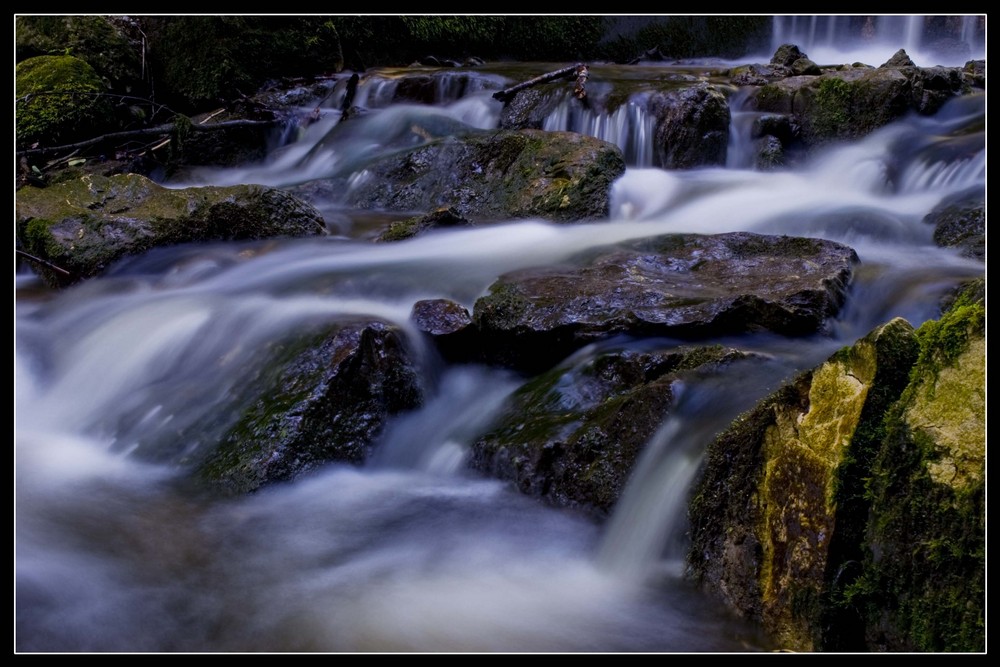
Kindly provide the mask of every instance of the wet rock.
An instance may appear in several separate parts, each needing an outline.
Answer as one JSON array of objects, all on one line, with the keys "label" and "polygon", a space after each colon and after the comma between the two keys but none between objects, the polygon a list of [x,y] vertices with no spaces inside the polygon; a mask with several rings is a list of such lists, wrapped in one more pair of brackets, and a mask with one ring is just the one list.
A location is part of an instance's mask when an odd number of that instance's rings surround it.
[{"label": "wet rock", "polygon": [[470,226],[471,224],[466,218],[462,217],[454,207],[444,207],[428,214],[394,222],[375,240],[379,242],[387,242],[403,240],[417,235],[427,230],[463,226]]},{"label": "wet rock", "polygon": [[783,143],[777,138],[769,135],[758,139],[755,143],[755,167],[759,170],[765,170],[777,168],[783,165],[785,160]]},{"label": "wet rock", "polygon": [[654,134],[654,150],[659,166],[669,169],[725,164],[731,116],[726,98],[718,89],[703,83],[651,96],[648,105],[649,111],[656,119]]},{"label": "wet rock", "polygon": [[587,343],[620,334],[641,336],[662,335],[694,337],[766,330],[788,335],[805,335],[821,329],[826,318],[838,312],[858,256],[847,246],[823,240],[735,233],[716,235],[668,235],[614,246],[580,259],[580,265],[523,270],[504,275],[474,305],[473,318],[481,331],[486,357],[496,363],[538,371],[548,368]]},{"label": "wet rock", "polygon": [[420,377],[401,331],[397,327],[378,321],[340,323],[321,333],[290,343],[276,352],[275,359],[245,392],[252,397],[237,424],[221,439],[221,443],[200,469],[200,477],[231,493],[247,493],[271,483],[289,480],[331,461],[358,463],[365,461],[390,415],[418,407],[422,400]]},{"label": "wet rock", "polygon": [[573,132],[546,132],[535,130],[485,132],[470,130],[453,139],[432,141],[424,146],[385,157],[367,165],[360,176],[332,180],[331,187],[344,193],[345,204],[358,207],[408,211],[452,207],[462,216],[482,220],[537,217],[559,222],[569,222],[602,218],[608,216],[610,185],[624,172],[625,164],[621,151],[613,144]]},{"label": "wet rock", "polygon": [[969,60],[962,69],[963,76],[969,85],[979,88],[985,88],[985,60]]},{"label": "wet rock", "polygon": [[888,68],[915,67],[916,65],[910,58],[904,49],[900,49],[885,63],[880,67]]},{"label": "wet rock", "polygon": [[775,52],[770,61],[771,65],[779,65],[789,67],[796,61],[803,58],[809,57],[800,50],[798,46],[793,44],[782,44]]},{"label": "wet rock", "polygon": [[948,197],[924,218],[924,223],[935,225],[934,240],[939,246],[959,248],[963,256],[976,258],[985,261],[985,194],[981,188],[974,189]]},{"label": "wet rock", "polygon": [[158,246],[197,241],[262,239],[271,237],[317,235],[326,233],[323,218],[316,209],[284,191],[257,185],[167,189],[140,175],[130,174],[107,177],[92,175],[44,188],[25,187],[18,191],[16,197],[16,226],[18,244],[28,253],[68,272],[64,273],[41,264],[36,267],[48,284],[63,286],[101,273],[117,260]]},{"label": "wet rock", "polygon": [[797,136],[808,148],[831,141],[859,138],[913,111],[925,114],[935,113],[947,100],[972,92],[974,87],[968,74],[960,68],[938,67],[919,68],[914,65],[902,52],[881,67],[855,66],[826,71],[818,76],[792,76],[760,85],[751,92],[749,105],[756,110],[790,115],[800,129]]},{"label": "wet rock", "polygon": [[528,88],[519,91],[509,100],[505,103],[500,116],[499,127],[503,129],[542,129],[545,119],[554,112],[558,105],[560,100],[557,96],[544,92],[538,88]]},{"label": "wet rock", "polygon": [[939,320],[927,321],[917,331],[898,318],[793,380],[738,419],[709,446],[707,462],[690,505],[692,545],[687,561],[694,577],[745,617],[757,620],[781,646],[795,650],[969,652],[985,651],[985,281],[980,279],[962,291]]},{"label": "wet rock", "polygon": [[496,477],[512,481],[521,492],[540,497],[554,505],[580,508],[600,517],[607,516],[619,497],[641,451],[670,411],[674,397],[673,382],[696,369],[716,369],[747,355],[722,345],[647,352],[629,350],[609,352],[560,366],[530,381],[513,395],[494,429],[480,438],[473,446],[472,467]]},{"label": "wet rock", "polygon": [[821,68],[814,62],[807,58],[803,57],[794,61],[789,67],[793,76],[810,75],[816,76],[821,74],[822,72]]},{"label": "wet rock", "polygon": [[986,507],[985,503],[986,405],[985,279],[971,284],[939,320],[927,322],[917,331],[922,352],[911,374],[911,381],[897,405],[885,417],[885,436],[874,462],[869,489],[872,519],[867,526],[863,574],[852,587],[848,602],[864,612],[866,642],[873,651],[979,652],[986,651],[986,566],[985,559]]},{"label": "wet rock", "polygon": [[431,299],[416,302],[412,309],[410,319],[419,330],[430,336],[443,358],[452,362],[458,362],[478,360],[480,353],[479,346],[478,331],[468,310],[459,304],[447,299]]}]

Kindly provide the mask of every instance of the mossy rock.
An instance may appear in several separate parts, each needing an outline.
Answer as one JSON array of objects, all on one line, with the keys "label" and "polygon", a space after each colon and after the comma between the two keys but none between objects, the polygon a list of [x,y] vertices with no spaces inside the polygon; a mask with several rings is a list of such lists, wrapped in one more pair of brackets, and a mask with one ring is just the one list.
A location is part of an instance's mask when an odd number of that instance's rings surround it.
[{"label": "mossy rock", "polygon": [[760,623],[779,646],[797,651],[824,650],[829,640],[825,622],[830,616],[831,594],[849,554],[858,552],[867,514],[862,496],[867,467],[880,440],[881,415],[902,390],[917,352],[913,328],[898,318],[832,356],[825,364],[803,373],[743,415],[709,445],[705,468],[690,505],[692,545],[687,559],[693,576],[738,612]]},{"label": "mossy rock", "polygon": [[243,390],[247,407],[225,435],[215,451],[208,455],[198,469],[198,477],[215,487],[230,493],[248,493],[273,482],[285,481],[333,461],[358,464],[366,460],[390,416],[419,406],[424,396],[419,374],[403,331],[387,322],[375,321],[344,321],[277,347],[270,362]]},{"label": "mossy rock", "polygon": [[36,15],[17,17],[15,27],[16,54],[19,61],[42,55],[71,55],[86,61],[113,90],[124,93],[141,94],[137,87],[142,85],[144,48],[136,18],[95,15],[70,16]]},{"label": "mossy rock", "polygon": [[105,123],[111,112],[110,106],[102,96],[107,90],[101,79],[88,63],[72,56],[39,56],[19,62],[16,67],[16,143],[19,148],[27,148],[37,143],[46,146],[65,144],[86,138],[106,129]]},{"label": "mossy rock", "polygon": [[630,350],[614,351],[562,365],[531,380],[511,396],[495,427],[474,444],[471,465],[480,471],[512,482],[523,493],[540,497],[550,504],[577,508],[604,519],[618,501],[640,453],[670,411],[674,398],[673,382],[692,372],[724,373],[723,367],[749,354],[719,345],[702,347],[691,346],[659,351],[638,352]]},{"label": "mossy rock", "polygon": [[187,242],[215,240],[246,240],[285,236],[326,234],[323,217],[314,207],[281,190],[257,185],[167,189],[140,175],[128,174],[109,177],[91,175],[45,188],[23,187],[16,195],[16,231],[18,245],[26,252],[62,270],[43,265],[35,267],[51,286],[63,286],[101,273],[119,259],[144,252],[153,247]]},{"label": "mossy rock", "polygon": [[918,330],[921,352],[905,393],[886,419],[886,435],[874,465],[868,491],[873,502],[863,574],[849,590],[849,602],[863,613],[867,642],[872,649],[891,651],[978,652],[986,651],[985,479],[986,439],[985,318],[984,281],[979,280],[966,289],[939,320],[927,322]]}]

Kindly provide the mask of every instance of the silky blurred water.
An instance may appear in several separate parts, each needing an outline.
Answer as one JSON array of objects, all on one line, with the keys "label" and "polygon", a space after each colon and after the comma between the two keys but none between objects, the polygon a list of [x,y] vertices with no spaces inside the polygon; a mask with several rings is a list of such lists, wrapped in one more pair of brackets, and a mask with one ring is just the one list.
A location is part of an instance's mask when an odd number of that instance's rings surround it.
[{"label": "silky blurred water", "polygon": [[[389,245],[368,242],[364,216],[329,200],[317,203],[337,221],[337,234],[324,238],[168,247],[122,262],[105,276],[54,295],[37,289],[30,276],[18,276],[15,310],[15,648],[19,651],[165,652],[170,651],[553,651],[758,651],[772,648],[753,628],[726,613],[682,578],[686,496],[708,441],[736,415],[796,371],[810,367],[895,316],[916,325],[939,314],[939,299],[962,280],[984,275],[984,264],[935,246],[923,217],[947,196],[985,186],[985,102],[982,96],[955,101],[932,118],[906,118],[855,143],[831,146],[794,171],[760,172],[738,167],[675,171],[652,168],[638,147],[627,173],[615,184],[610,219],[566,226],[531,220],[444,231]],[[707,376],[675,388],[679,403],[646,448],[617,509],[607,523],[547,506],[467,469],[469,447],[524,379],[501,369],[446,365],[424,344],[407,319],[414,301],[448,297],[469,308],[504,271],[565,261],[590,248],[666,233],[717,233],[737,230],[827,238],[853,246],[861,259],[847,305],[826,330],[804,340],[758,335],[718,341],[760,353],[728,378]],[[192,484],[186,475],[234,421],[232,399],[274,345],[301,330],[360,315],[397,323],[407,336],[429,392],[424,407],[392,419],[364,467],[332,464],[305,477],[240,498],[217,497]],[[447,132],[496,124],[497,111],[487,93],[503,82],[490,78],[435,106],[382,105],[345,133],[333,117],[314,126],[265,164],[196,173],[198,183],[294,184],[360,169],[370,157],[409,146],[408,122]],[[631,137],[619,124],[624,118],[582,119],[589,128]]]}]

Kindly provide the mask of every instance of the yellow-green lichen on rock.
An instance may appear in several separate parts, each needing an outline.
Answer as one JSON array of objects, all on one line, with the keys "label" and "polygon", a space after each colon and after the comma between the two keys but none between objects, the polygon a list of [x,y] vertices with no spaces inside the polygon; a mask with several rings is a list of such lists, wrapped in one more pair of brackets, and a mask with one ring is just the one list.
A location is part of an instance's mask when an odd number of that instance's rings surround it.
[{"label": "yellow-green lichen on rock", "polygon": [[780,647],[799,651],[822,650],[828,646],[824,621],[830,617],[832,583],[844,558],[856,551],[867,513],[859,505],[861,481],[883,410],[902,392],[908,368],[917,356],[913,329],[905,320],[896,319],[833,355],[827,362],[793,380],[736,422],[710,445],[705,471],[691,504],[692,548],[688,560],[692,573],[742,614],[759,622]]},{"label": "yellow-green lichen on rock", "polygon": [[798,650],[813,650],[819,638],[814,627],[824,590],[830,540],[837,526],[837,476],[859,424],[868,393],[875,379],[878,363],[876,346],[887,327],[903,327],[913,331],[906,322],[899,320],[878,329],[851,347],[841,351],[812,372],[808,393],[808,411],[802,412],[797,406],[775,411],[775,424],[766,430],[763,451],[765,471],[760,493],[762,500],[762,546],[761,589],[763,596],[763,613],[768,625],[776,629],[776,638],[782,646]]},{"label": "yellow-green lichen on rock", "polygon": [[985,374],[986,344],[985,337],[976,336],[969,339],[967,348],[956,356],[949,366],[938,369],[937,373],[919,377],[914,384],[911,401],[902,416],[912,432],[924,434],[936,443],[941,458],[927,462],[928,470],[934,482],[958,488],[964,488],[982,480],[985,458],[985,438],[986,426],[985,399],[986,379]]}]

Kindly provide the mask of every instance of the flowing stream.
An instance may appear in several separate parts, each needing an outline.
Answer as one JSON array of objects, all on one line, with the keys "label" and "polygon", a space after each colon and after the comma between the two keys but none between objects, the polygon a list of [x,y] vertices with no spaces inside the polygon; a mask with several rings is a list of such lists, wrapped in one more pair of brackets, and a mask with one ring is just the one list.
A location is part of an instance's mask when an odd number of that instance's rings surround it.
[{"label": "flowing stream", "polygon": [[[202,244],[163,249],[123,262],[107,275],[54,295],[38,289],[32,275],[17,276],[15,370],[15,632],[18,651],[752,651],[772,649],[754,628],[730,616],[683,578],[685,502],[708,440],[792,373],[812,366],[896,315],[917,325],[938,315],[939,299],[962,280],[983,275],[984,265],[934,245],[923,217],[946,196],[985,185],[985,103],[981,96],[956,100],[932,118],[906,118],[858,142],[832,146],[793,171],[760,172],[737,167],[672,172],[650,167],[648,119],[627,104],[616,116],[575,116],[565,107],[557,117],[623,146],[631,166],[614,187],[612,215],[605,221],[563,226],[532,220],[439,232],[393,244],[371,244],[371,228],[389,219],[344,209],[334,197],[318,202],[334,233],[329,237],[254,243]],[[853,246],[861,258],[849,302],[828,331],[802,340],[760,335],[717,341],[766,354],[770,361],[722,378],[707,377],[677,389],[678,404],[647,447],[613,516],[603,525],[574,512],[549,507],[466,468],[469,447],[524,378],[491,367],[446,365],[424,346],[406,319],[414,301],[448,297],[470,308],[501,272],[561,261],[581,251],[619,241],[674,232],[719,233],[739,230],[829,238]],[[402,325],[416,350],[430,392],[424,407],[393,419],[364,467],[333,464],[305,477],[239,498],[217,498],[189,483],[187,463],[211,448],[235,417],[226,410],[227,398],[252,374],[268,345],[308,326],[360,313]],[[265,164],[197,173],[197,183],[259,182],[284,186],[357,169],[361,157],[399,148],[400,129],[413,120],[495,127],[500,105],[488,97],[505,79],[485,72],[475,85],[442,84],[435,106],[391,105],[373,82],[358,92],[374,110],[350,133],[335,133],[336,113],[314,125]]]}]

